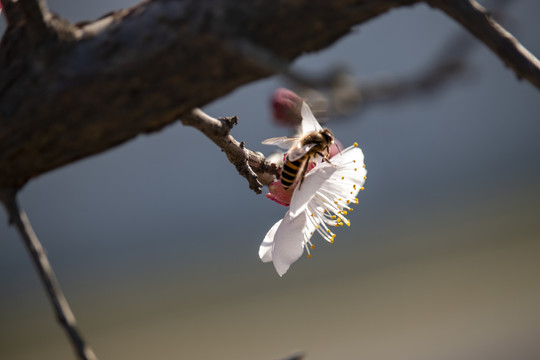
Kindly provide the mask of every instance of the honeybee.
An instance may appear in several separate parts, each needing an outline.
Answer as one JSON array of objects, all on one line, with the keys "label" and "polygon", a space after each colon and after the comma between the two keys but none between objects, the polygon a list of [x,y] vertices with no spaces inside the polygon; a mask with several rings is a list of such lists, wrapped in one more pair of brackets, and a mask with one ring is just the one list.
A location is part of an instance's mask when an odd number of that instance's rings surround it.
[{"label": "honeybee", "polygon": [[284,189],[288,189],[298,181],[300,187],[310,164],[318,155],[324,160],[329,162],[330,148],[334,142],[334,138],[333,134],[329,129],[321,128],[314,118],[317,126],[318,130],[308,132],[299,137],[283,137],[271,138],[263,141],[262,143],[268,145],[274,145],[288,149],[287,155],[282,168],[280,181]]}]

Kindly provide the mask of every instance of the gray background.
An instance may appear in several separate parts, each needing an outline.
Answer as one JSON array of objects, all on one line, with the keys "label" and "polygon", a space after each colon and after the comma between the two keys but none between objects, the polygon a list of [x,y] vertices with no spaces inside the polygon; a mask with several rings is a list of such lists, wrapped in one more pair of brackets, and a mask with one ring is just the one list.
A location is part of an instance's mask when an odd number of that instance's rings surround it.
[{"label": "gray background", "polygon": [[[352,227],[340,232],[333,246],[316,237],[312,259],[302,258],[280,279],[271,265],[261,263],[256,252],[265,233],[287,209],[254,194],[221,152],[203,135],[178,123],[101,154],[62,168],[31,181],[20,194],[20,200],[44,245],[83,331],[101,359],[276,359],[297,351],[306,351],[309,359],[536,359],[540,357],[540,260],[540,98],[538,90],[519,80],[484,45],[478,43],[470,57],[474,72],[434,95],[369,108],[351,118],[330,124],[337,138],[347,146],[356,140],[366,153],[368,183],[351,218]],[[301,58],[293,66],[316,73],[341,63],[349,67],[360,80],[411,74],[425,68],[450,36],[464,30],[439,11],[421,5],[395,10],[362,26],[330,48]],[[0,214],[0,359],[73,359],[72,351],[57,323],[23,247],[2,210]],[[213,116],[239,115],[240,122],[232,134],[251,149],[270,153],[273,149],[259,144],[266,138],[286,135],[284,129],[271,125],[268,101],[273,90],[285,83],[275,76],[243,87],[203,109]],[[540,6],[536,0],[521,0],[508,8],[508,27],[528,49],[540,56],[538,15]],[[127,1],[57,1],[49,1],[50,8],[74,21],[98,17],[107,11],[135,4]]]}]

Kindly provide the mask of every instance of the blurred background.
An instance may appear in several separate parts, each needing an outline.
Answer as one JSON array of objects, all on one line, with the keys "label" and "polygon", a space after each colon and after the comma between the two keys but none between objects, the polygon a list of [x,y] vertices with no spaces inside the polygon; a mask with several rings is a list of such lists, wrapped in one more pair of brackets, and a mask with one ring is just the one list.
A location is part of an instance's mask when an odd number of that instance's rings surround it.
[{"label": "blurred background", "polygon": [[[472,39],[473,47],[468,54],[469,72],[426,94],[372,105],[327,124],[346,147],[356,140],[365,152],[369,180],[350,219],[353,225],[340,233],[332,246],[316,236],[312,259],[302,258],[281,279],[270,264],[260,263],[257,248],[268,230],[287,210],[252,191],[217,147],[196,130],[175,124],[106,152],[52,172],[30,182],[18,197],[49,255],[61,285],[77,317],[80,328],[100,359],[280,359],[302,350],[308,360],[337,359],[425,360],[466,359],[540,359],[540,92],[525,81],[520,81],[483,45]],[[416,74],[428,68],[456,34],[472,41],[454,21],[427,6],[419,5],[396,10],[360,26],[332,47],[298,59],[293,68],[317,75],[337,65],[347,66],[360,83]],[[0,211],[0,360],[75,359],[72,348],[57,323],[36,273],[14,229],[8,227],[6,214]],[[265,138],[287,135],[287,131],[272,124],[268,99],[276,88],[289,85],[278,76],[247,85],[202,109],[213,116],[240,116],[232,135],[251,149],[270,153],[275,149],[259,144]],[[506,27],[533,53],[540,56],[540,4],[535,0],[513,1],[505,10]],[[134,5],[136,1],[47,1],[53,10],[73,21],[96,18],[111,10]]]}]

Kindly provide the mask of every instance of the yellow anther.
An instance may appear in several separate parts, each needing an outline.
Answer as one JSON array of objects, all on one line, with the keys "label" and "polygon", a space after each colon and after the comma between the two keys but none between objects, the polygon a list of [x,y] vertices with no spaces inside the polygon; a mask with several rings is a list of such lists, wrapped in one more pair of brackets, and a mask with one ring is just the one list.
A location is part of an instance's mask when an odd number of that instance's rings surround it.
[{"label": "yellow anther", "polygon": [[342,201],[342,198],[337,199],[340,201]]},{"label": "yellow anther", "polygon": [[319,227],[317,224],[316,226],[317,230]]},{"label": "yellow anther", "polygon": [[314,215],[312,212],[311,214],[312,218]]},{"label": "yellow anther", "polygon": [[354,171],[357,171],[357,168],[354,168]]},{"label": "yellow anther", "polygon": [[330,243],[334,243],[334,239],[332,237],[330,240]]},{"label": "yellow anther", "polygon": [[334,215],[330,217],[333,221],[334,220],[336,219],[336,216]]},{"label": "yellow anther", "polygon": [[360,188],[361,192],[362,191],[366,189],[363,187]]},{"label": "yellow anther", "polygon": [[314,245],[309,246],[312,248],[310,249],[314,249]]},{"label": "yellow anther", "polygon": [[344,176],[342,176],[341,179],[344,180]]},{"label": "yellow anther", "polygon": [[349,208],[349,211],[352,212],[353,210],[353,208]]},{"label": "yellow anther", "polygon": [[367,176],[364,176],[364,180],[367,179]]},{"label": "yellow anther", "polygon": [[353,193],[351,190],[350,194],[352,195]]},{"label": "yellow anther", "polygon": [[325,231],[328,233],[330,233],[330,230],[328,229]]},{"label": "yellow anther", "polygon": [[346,204],[349,204],[350,202],[350,200],[348,200],[347,199]]},{"label": "yellow anther", "polygon": [[356,142],[352,145],[356,147],[358,146],[358,143]]},{"label": "yellow anther", "polygon": [[361,167],[366,168],[366,165],[365,164]]},{"label": "yellow anther", "polygon": [[347,211],[343,210],[342,213],[343,215],[347,215]]},{"label": "yellow anther", "polygon": [[353,184],[353,188],[356,189],[356,184]]},{"label": "yellow anther", "polygon": [[338,201],[334,201],[335,204],[338,204]]},{"label": "yellow anther", "polygon": [[311,254],[308,254],[307,257],[310,258],[311,258]]},{"label": "yellow anther", "polygon": [[356,163],[356,160],[353,160],[354,163]]}]

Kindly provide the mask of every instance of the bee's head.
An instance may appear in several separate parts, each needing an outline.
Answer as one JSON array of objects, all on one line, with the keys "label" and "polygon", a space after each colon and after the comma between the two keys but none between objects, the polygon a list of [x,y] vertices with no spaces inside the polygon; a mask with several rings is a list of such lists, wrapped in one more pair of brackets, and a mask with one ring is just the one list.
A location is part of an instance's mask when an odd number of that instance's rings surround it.
[{"label": "bee's head", "polygon": [[326,142],[331,143],[335,142],[334,141],[334,138],[333,133],[328,129],[326,128],[322,130],[321,134],[324,138]]}]

